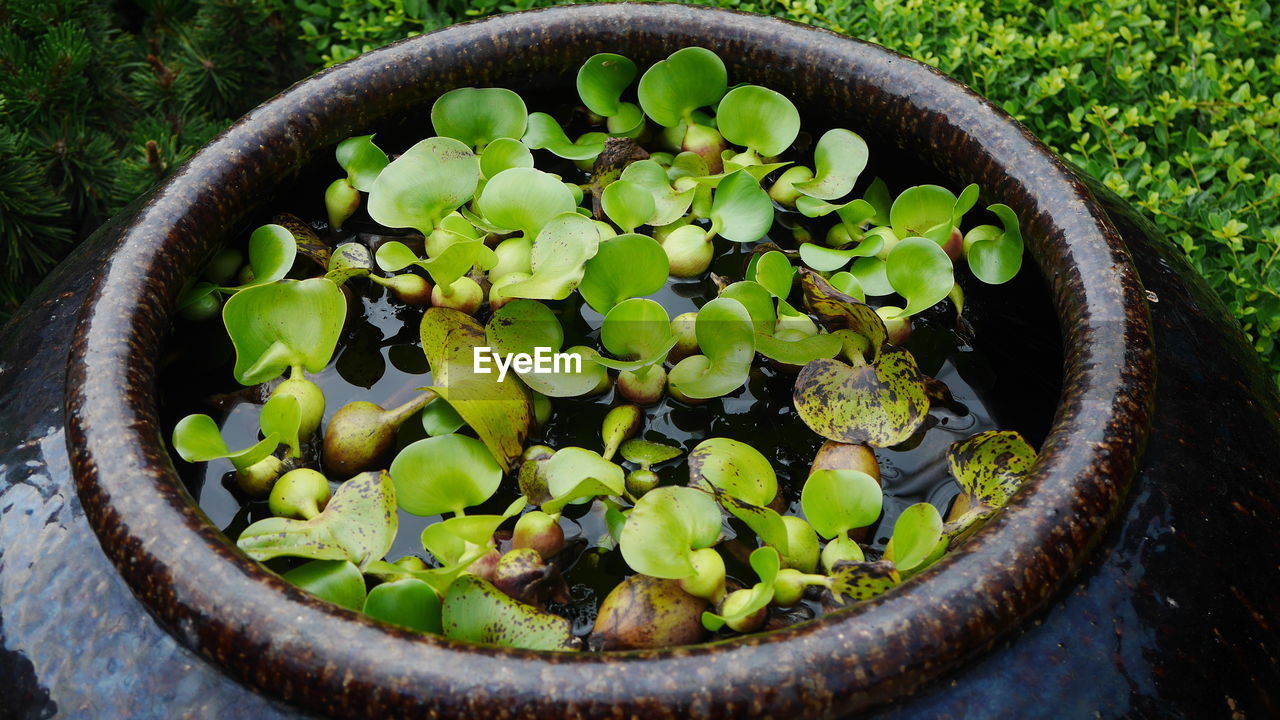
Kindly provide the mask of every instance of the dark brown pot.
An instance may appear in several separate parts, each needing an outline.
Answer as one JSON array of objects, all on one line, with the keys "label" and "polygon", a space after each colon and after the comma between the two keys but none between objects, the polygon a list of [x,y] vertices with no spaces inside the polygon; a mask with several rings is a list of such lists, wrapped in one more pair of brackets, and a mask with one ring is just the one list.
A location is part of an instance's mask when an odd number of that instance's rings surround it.
[{"label": "dark brown pot", "polygon": [[[999,110],[937,72],[875,46],[773,19],[683,6],[598,5],[555,8],[472,23],[403,42],[319,74],[263,105],[193,158],[126,221],[109,228],[79,260],[81,273],[100,270],[80,313],[66,375],[67,442],[79,497],[102,547],[139,600],[178,639],[234,677],[268,694],[323,713],[353,717],[453,716],[476,717],[640,716],[644,717],[835,716],[900,699],[1010,636],[1062,594],[1098,544],[1115,545],[1107,523],[1124,509],[1157,401],[1149,302],[1127,248],[1105,210],[1059,160]],[[454,86],[493,85],[533,91],[563,87],[578,64],[597,51],[621,52],[644,64],[690,44],[711,47],[725,59],[732,78],[776,87],[829,125],[845,125],[868,137],[876,151],[926,169],[951,186],[979,182],[986,202],[1006,202],[1021,216],[1031,255],[1047,283],[1062,339],[1062,393],[1029,485],[996,521],[924,574],[873,602],[811,623],[738,641],[655,652],[559,655],[476,647],[394,629],[317,600],[292,587],[237,551],[200,513],[176,476],[158,419],[152,379],[180,286],[241,222],[345,137],[374,129],[423,133],[432,99]],[[1268,457],[1264,442],[1246,447],[1248,472]],[[1250,412],[1275,412],[1274,395],[1261,388]],[[993,691],[1006,699],[1019,688],[1008,678]],[[1274,659],[1275,637],[1268,627],[1262,656]],[[38,336],[30,318],[12,337]],[[1273,483],[1255,497],[1277,497]],[[1126,219],[1136,238],[1147,230]],[[61,308],[46,290],[46,307]],[[1238,344],[1238,329],[1222,334]]]}]

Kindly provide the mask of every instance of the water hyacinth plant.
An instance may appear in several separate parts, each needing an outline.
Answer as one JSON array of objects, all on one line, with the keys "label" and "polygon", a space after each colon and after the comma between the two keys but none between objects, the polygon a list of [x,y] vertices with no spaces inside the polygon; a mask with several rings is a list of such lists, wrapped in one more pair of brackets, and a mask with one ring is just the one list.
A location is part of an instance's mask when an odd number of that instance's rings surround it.
[{"label": "water hyacinth plant", "polygon": [[[920,184],[893,193],[884,179],[862,177],[875,151],[851,128],[808,127],[791,99],[762,85],[734,84],[714,52],[693,46],[644,69],[616,53],[592,56],[577,73],[574,108],[530,109],[520,94],[504,88],[457,88],[437,98],[430,112],[432,135],[404,148],[380,148],[372,134],[345,139],[334,151],[341,174],[315,202],[316,223],[268,223],[216,257],[178,303],[188,323],[220,315],[241,390],[218,397],[255,410],[235,427],[196,412],[173,425],[173,449],[188,463],[229,463],[226,486],[241,506],[228,529],[240,550],[306,591],[389,624],[469,642],[552,651],[655,648],[777,628],[876,597],[926,570],[1012,500],[1035,465],[1035,450],[1017,433],[973,424],[943,452],[923,441],[966,408],[911,348],[918,327],[967,345],[963,286],[1007,283],[1021,268],[1024,244],[1016,215],[999,201],[986,205],[990,223],[973,223],[981,189]],[[930,451],[955,501],[899,503],[887,456]]]}]

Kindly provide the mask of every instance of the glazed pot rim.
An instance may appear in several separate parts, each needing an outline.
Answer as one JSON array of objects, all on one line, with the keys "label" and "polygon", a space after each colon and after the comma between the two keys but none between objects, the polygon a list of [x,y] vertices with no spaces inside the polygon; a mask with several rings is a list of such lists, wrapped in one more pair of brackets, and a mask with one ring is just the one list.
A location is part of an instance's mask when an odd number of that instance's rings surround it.
[{"label": "glazed pot rim", "polygon": [[[104,549],[141,601],[183,642],[255,687],[310,707],[340,714],[493,708],[524,699],[534,711],[597,714],[618,706],[716,716],[765,692],[768,711],[843,712],[888,700],[913,689],[982,649],[1044,605],[1082,564],[1120,505],[1144,443],[1150,419],[1154,374],[1145,298],[1126,249],[1104,212],[1060,160],[999,109],[929,67],[873,45],[775,18],[681,5],[619,3],[557,7],[489,18],[412,38],[314,75],[259,107],[213,141],[155,191],[122,234],[88,295],[68,363],[67,439],[79,495]],[[426,77],[434,62],[451,69],[476,59],[572,37],[589,23],[602,35],[626,30],[679,42],[683,33],[714,40],[729,50],[829,63],[886,108],[908,108],[901,135],[951,144],[950,153],[977,153],[963,171],[999,179],[982,185],[985,199],[1006,202],[1023,217],[1029,248],[1048,279],[1064,339],[1063,396],[1028,486],[986,527],[915,580],[855,608],[774,632],[703,645],[640,652],[555,654],[475,646],[393,628],[312,597],[285,582],[237,550],[197,509],[173,468],[155,404],[154,369],[181,286],[215,241],[208,224],[244,215],[264,188],[317,150],[373,122],[353,112],[397,72]],[[705,694],[709,676],[728,689],[712,698]]]}]

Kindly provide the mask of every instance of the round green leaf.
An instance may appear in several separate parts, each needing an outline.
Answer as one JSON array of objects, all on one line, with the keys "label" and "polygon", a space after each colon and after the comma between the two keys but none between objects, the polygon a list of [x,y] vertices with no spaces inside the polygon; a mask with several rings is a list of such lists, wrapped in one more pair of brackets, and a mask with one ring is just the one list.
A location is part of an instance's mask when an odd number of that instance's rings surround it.
[{"label": "round green leaf", "polygon": [[882,296],[891,294],[895,291],[888,280],[886,262],[878,257],[861,257],[856,259],[850,267],[849,272],[858,282],[868,296]]},{"label": "round green leaf", "polygon": [[727,87],[727,72],[723,62],[714,52],[700,47],[687,47],[672,53],[667,59],[654,64],[642,76],[638,86],[638,94],[640,105],[648,116],[663,127],[674,127],[683,122],[691,122],[693,111],[702,107],[713,106],[724,97]]},{"label": "round green leaf", "polygon": [[353,610],[359,611],[365,603],[365,581],[359,569],[348,560],[314,560],[283,574],[284,579],[296,586],[331,603]]},{"label": "round green leaf", "polygon": [[194,463],[211,461],[215,459],[228,458],[237,469],[245,469],[262,460],[272,453],[279,444],[278,436],[268,434],[266,438],[238,452],[230,451],[221,435],[219,427],[213,419],[203,414],[187,415],[175,425],[172,437],[172,442],[175,450],[185,461]]},{"label": "round green leaf", "polygon": [[[679,192],[672,186],[666,170],[652,159],[634,161],[625,167],[619,179],[647,189],[654,200],[654,213],[642,223],[657,227],[670,224],[683,217],[691,205],[695,191],[693,186]],[[700,155],[689,154],[701,161]]]},{"label": "round green leaf", "polygon": [[766,157],[781,155],[795,140],[800,130],[800,115],[794,104],[780,93],[757,85],[740,85],[726,93],[717,108],[717,127],[726,140],[734,144],[744,146]]},{"label": "round green leaf", "polygon": [[507,354],[525,353],[532,354],[537,347],[549,348],[553,352],[562,349],[564,338],[563,328],[555,313],[545,305],[533,300],[519,299],[507,303],[494,313],[486,327],[486,336],[489,343],[496,351]]},{"label": "round green leaf", "polygon": [[734,242],[753,242],[765,236],[772,225],[774,217],[774,207],[766,191],[761,188],[757,180],[747,170],[738,170],[725,177],[715,189],[709,216],[712,221],[712,232]]},{"label": "round green leaf", "polygon": [[421,418],[424,430],[431,437],[446,435],[453,433],[465,425],[465,420],[442,398],[436,397],[423,409]]},{"label": "round green leaf", "polygon": [[956,196],[946,189],[936,185],[921,185],[906,189],[895,199],[890,209],[890,223],[895,234],[901,238],[913,236],[928,238],[941,246],[950,238],[953,215],[957,202]]},{"label": "round green leaf", "polygon": [[622,179],[618,179],[607,186],[601,194],[601,204],[606,215],[626,233],[632,233],[638,227],[647,223],[656,210],[656,205],[652,194],[646,188]]},{"label": "round green leaf", "polygon": [[359,242],[348,242],[337,246],[331,254],[325,277],[340,286],[352,277],[368,276],[373,266],[373,259],[367,247]]},{"label": "round green leaf", "polygon": [[490,498],[496,490],[502,478],[502,470],[483,443],[471,437],[453,434],[419,440],[405,447],[391,463],[390,472],[401,508],[414,515],[427,516],[448,512],[461,513],[465,508],[481,504]]},{"label": "round green leaf", "polygon": [[372,618],[418,631],[438,634],[442,631],[441,602],[435,590],[424,582],[413,577],[380,584],[369,592],[363,607],[364,613]]},{"label": "round green leaf", "polygon": [[929,308],[948,296],[954,286],[953,265],[947,254],[937,243],[923,237],[908,237],[899,242],[889,253],[884,264],[887,280],[895,292],[908,300],[907,305],[898,316],[903,317],[913,315]]},{"label": "round green leaf", "polygon": [[[562,300],[569,296],[583,279],[586,262],[596,255],[600,242],[599,230],[593,221],[575,212],[566,212],[548,221],[537,234],[531,253],[532,274],[530,278],[504,286],[503,291],[508,297],[519,297],[535,299]],[[510,169],[504,175],[518,171]]]},{"label": "round green leaf", "polygon": [[852,470],[818,470],[808,477],[802,490],[801,501],[806,518],[816,531],[825,538],[833,538],[842,535],[850,530],[870,526],[880,515],[883,504],[883,495],[881,487],[873,477],[863,472]]},{"label": "round green leaf", "polygon": [[1013,278],[1021,268],[1024,244],[1016,215],[1007,205],[993,204],[987,208],[999,217],[1004,226],[1003,230],[990,225],[983,225],[973,228],[964,238],[963,245],[966,259],[974,275],[984,282],[991,284],[1001,284]]},{"label": "round green leaf", "polygon": [[531,149],[544,149],[558,156],[569,160],[580,161],[593,160],[604,150],[604,138],[586,134],[576,142],[570,140],[558,122],[548,114],[536,111],[528,116],[528,127],[521,141]]},{"label": "round green leaf", "polygon": [[519,139],[524,135],[527,119],[527,110],[525,104],[518,94],[510,90],[499,88],[459,88],[445,93],[436,100],[431,111],[432,124],[437,135],[455,139],[471,147],[482,147],[499,138]]},{"label": "round green leaf", "polygon": [[755,448],[745,443],[727,438],[710,438],[700,443],[690,454],[688,460],[691,485],[719,488],[733,497],[756,506],[767,506],[777,494],[777,482],[775,473],[769,461]]},{"label": "round green leaf", "polygon": [[335,155],[338,163],[348,174],[347,179],[352,186],[363,192],[369,192],[377,177],[389,162],[388,156],[372,142],[374,136],[372,134],[349,138],[338,144]]},{"label": "round green leaf", "polygon": [[629,514],[621,532],[619,542],[623,558],[632,569],[643,574],[666,579],[679,579],[691,576],[695,571],[689,557],[693,550],[710,547],[718,541],[721,530],[721,516],[719,507],[711,495],[695,488],[666,486],[653,489],[641,496]]},{"label": "round green leaf", "polygon": [[620,496],[625,492],[625,474],[621,466],[602,457],[599,453],[579,447],[566,447],[559,450],[541,466],[541,472],[547,481],[549,491],[554,498],[562,498],[569,494],[585,480],[593,480],[607,489],[607,495]]},{"label": "round green leaf", "polygon": [[884,558],[892,561],[899,571],[907,572],[918,568],[934,555],[939,544],[945,542],[943,535],[943,521],[938,511],[932,504],[925,502],[912,505],[904,510],[895,523],[892,536],[885,550]]},{"label": "round green leaf", "polygon": [[774,331],[777,319],[772,293],[756,281],[738,281],[725,288],[720,292],[719,297],[734,299],[741,303],[747,310],[752,320],[754,329],[758,337],[762,335],[771,335]]},{"label": "round green leaf", "polygon": [[564,359],[558,371],[553,364],[551,372],[534,372],[522,374],[521,379],[534,391],[550,397],[576,397],[585,395],[602,387],[607,380],[607,372],[597,361],[598,353],[591,348],[584,346],[574,346],[563,350]]},{"label": "round green leaf", "polygon": [[249,261],[253,274],[252,285],[259,285],[273,282],[284,277],[291,269],[297,253],[297,242],[292,233],[281,225],[269,224],[258,228],[251,235],[248,249]]},{"label": "round green leaf", "polygon": [[577,91],[585,106],[592,112],[605,117],[609,117],[618,114],[620,96],[637,76],[637,69],[634,62],[624,56],[612,53],[599,53],[588,59],[579,70],[576,79]]},{"label": "round green leaf", "polygon": [[481,175],[488,180],[505,170],[515,168],[534,168],[534,159],[528,147],[519,140],[508,138],[500,138],[490,143],[480,155],[480,165]]},{"label": "round green leaf", "polygon": [[697,398],[719,397],[735,390],[746,382],[755,353],[755,332],[751,317],[746,308],[737,300],[721,297],[708,302],[698,313],[695,325],[695,334],[702,354],[684,358],[668,374],[669,384],[688,397]]},{"label": "round green leaf", "polygon": [[794,184],[795,188],[806,195],[823,200],[835,200],[849,193],[868,162],[868,149],[866,143],[859,135],[844,129],[833,129],[826,132],[819,140],[815,149],[815,176],[812,180]]},{"label": "round green leaf", "polygon": [[[599,244],[596,254],[586,263],[582,281],[578,288],[586,302],[598,312],[607,313],[619,303],[625,300],[655,293],[664,287],[668,277],[668,258],[661,245],[648,235],[626,234],[617,236]],[[623,181],[612,183],[611,188]]]},{"label": "round green leaf", "polygon": [[323,277],[299,281],[285,280],[244,289],[229,298],[223,308],[224,323],[236,351],[236,359],[233,374],[242,385],[253,385],[274,379],[290,366],[300,366],[313,373],[323,371],[332,356],[345,319],[347,306],[344,296],[333,282]]},{"label": "round green leaf", "polygon": [[702,619],[704,626],[713,631],[719,630],[726,623],[748,617],[768,605],[773,599],[775,582],[782,563],[778,551],[772,547],[760,547],[753,551],[748,562],[761,580],[751,588],[749,600],[733,614],[724,616],[709,612],[704,612]]},{"label": "round green leaf", "polygon": [[608,351],[624,361],[611,361],[600,357],[597,362],[615,369],[634,371],[663,361],[677,339],[671,330],[670,319],[664,308],[656,301],[640,298],[632,298],[617,304],[606,315],[602,324],[600,334],[601,343]]},{"label": "round green leaf", "polygon": [[772,296],[785,300],[790,293],[795,274],[795,270],[787,256],[780,251],[769,251],[762,255],[755,266],[755,281],[769,292]]},{"label": "round green leaf", "polygon": [[374,182],[369,192],[368,212],[375,221],[392,228],[414,228],[426,235],[447,215],[471,199],[477,188],[480,176],[479,161],[467,146],[457,140],[443,137],[432,137],[417,143],[385,167]]},{"label": "round green leaf", "polygon": [[552,175],[533,168],[511,168],[499,173],[487,182],[476,203],[478,210],[485,220],[498,227],[520,231],[529,237],[536,237],[540,231],[551,219],[574,210],[576,204],[571,193],[559,179]]}]

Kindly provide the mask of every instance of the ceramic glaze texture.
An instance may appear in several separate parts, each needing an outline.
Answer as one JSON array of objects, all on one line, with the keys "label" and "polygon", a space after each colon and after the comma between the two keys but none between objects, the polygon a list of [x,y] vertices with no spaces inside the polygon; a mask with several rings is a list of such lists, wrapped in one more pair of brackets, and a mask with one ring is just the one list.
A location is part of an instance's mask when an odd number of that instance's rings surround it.
[{"label": "ceramic glaze texture", "polygon": [[[480,22],[409,41],[320,75],[260,108],[205,150],[118,227],[104,229],[95,245],[46,287],[47,304],[34,303],[6,334],[40,350],[41,362],[23,370],[14,345],[5,344],[0,390],[11,401],[39,382],[59,401],[57,375],[82,285],[95,274],[70,356],[68,445],[87,519],[130,588],[175,636],[236,678],[300,705],[339,715],[578,716],[733,717],[751,714],[834,716],[899,699],[896,711],[962,715],[994,707],[1017,716],[1237,708],[1275,711],[1276,657],[1274,567],[1247,575],[1216,566],[1211,534],[1274,549],[1275,482],[1263,474],[1277,462],[1276,402],[1257,366],[1221,309],[1146,227],[1124,221],[1154,303],[1156,348],[1179,351],[1154,395],[1148,298],[1106,213],[1062,165],[1002,114],[932,71],[884,50],[774,20],[682,6],[565,7]],[[856,108],[858,132],[931,164],[955,184],[975,181],[1023,216],[1034,257],[1053,287],[1067,352],[1065,394],[1031,486],[993,526],[916,581],[849,614],[736,643],[645,653],[556,656],[482,649],[399,632],[314,600],[248,562],[202,519],[173,473],[156,421],[151,372],[180,283],[247,213],[308,161],[350,134],[417,116],[439,92],[461,85],[538,86],[604,49],[648,63],[690,43],[709,46],[725,57],[732,77],[777,87],[803,107]],[[157,631],[94,549],[58,447],[60,421],[48,397],[6,430],[20,449],[3,457],[6,480],[2,516],[5,667],[17,667],[23,708],[76,713],[74,683],[146,706],[146,683],[115,687],[87,661],[63,661],[36,640],[58,620],[74,625],[76,608],[45,608],[15,596],[14,588],[81,573],[98,583],[106,613],[83,613],[94,632],[88,657],[114,665],[105,676],[183,679],[167,695],[170,710],[234,708],[255,717],[281,710],[230,684]],[[1189,485],[1170,481],[1169,467],[1189,469],[1218,492],[1201,514]],[[1161,451],[1137,463],[1153,401],[1157,409],[1150,447]],[[1215,418],[1223,429],[1198,447],[1183,440]],[[150,648],[185,662],[186,673],[136,655]],[[1010,642],[933,685],[924,685],[1003,639]],[[1203,694],[1178,679],[1216,673],[1217,686]],[[1188,589],[1188,567],[1221,581]],[[1197,385],[1219,401],[1188,406]],[[1135,468],[1137,487],[1127,506],[1121,502]],[[65,499],[37,501],[27,486]],[[1228,473],[1216,461],[1229,455],[1240,465]],[[1175,523],[1201,531],[1195,538],[1176,534]],[[1117,512],[1124,518],[1107,533],[1106,519]],[[1173,564],[1150,554],[1165,545]],[[20,517],[49,517],[42,529]],[[62,545],[30,542],[53,534]],[[34,558],[24,571],[9,560]]]}]

